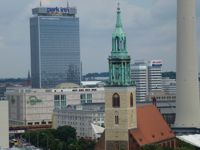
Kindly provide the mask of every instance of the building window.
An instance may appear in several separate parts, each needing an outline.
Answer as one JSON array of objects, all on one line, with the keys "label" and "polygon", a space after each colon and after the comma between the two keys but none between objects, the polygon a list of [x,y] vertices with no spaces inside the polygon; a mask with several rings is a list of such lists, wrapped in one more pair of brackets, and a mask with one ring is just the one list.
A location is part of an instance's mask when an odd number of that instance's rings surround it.
[{"label": "building window", "polygon": [[118,142],[115,143],[115,148],[113,149],[117,150],[120,150],[120,147]]},{"label": "building window", "polygon": [[28,125],[33,125],[33,123],[32,122],[28,122]]},{"label": "building window", "polygon": [[81,94],[80,97],[81,104],[88,103],[92,103],[92,94],[90,93],[86,94]]},{"label": "building window", "polygon": [[66,100],[66,95],[61,95],[61,100]]},{"label": "building window", "polygon": [[175,143],[172,139],[171,144],[171,148],[175,148],[174,143]]},{"label": "building window", "polygon": [[133,107],[133,94],[131,92],[130,97],[130,107]]},{"label": "building window", "polygon": [[57,95],[54,95],[54,100],[59,100],[60,98],[59,97],[61,96]]},{"label": "building window", "polygon": [[119,122],[119,116],[117,115],[115,115],[115,124],[117,124],[118,126]]},{"label": "building window", "polygon": [[113,106],[114,107],[120,107],[120,98],[119,94],[115,93],[112,98]]},{"label": "building window", "polygon": [[115,124],[118,125],[119,123],[119,115],[118,111],[115,111]]}]

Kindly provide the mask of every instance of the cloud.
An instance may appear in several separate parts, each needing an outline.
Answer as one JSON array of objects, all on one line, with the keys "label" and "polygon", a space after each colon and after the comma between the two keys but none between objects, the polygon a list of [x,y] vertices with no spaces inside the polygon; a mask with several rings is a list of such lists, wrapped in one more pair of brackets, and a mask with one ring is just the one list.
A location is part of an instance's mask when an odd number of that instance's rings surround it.
[{"label": "cloud", "polygon": [[1,48],[4,44],[4,40],[3,37],[0,36],[0,46]]},{"label": "cloud", "polygon": [[[175,70],[176,40],[176,0],[150,0],[146,1],[136,0],[123,0],[121,2],[122,18],[124,30],[127,35],[127,42],[128,50],[133,60],[142,59],[148,60],[153,59],[164,59],[164,70]],[[81,53],[84,73],[91,72],[99,72],[108,70],[107,58],[111,51],[111,36],[115,26],[117,0],[70,0],[70,6],[76,6],[78,10],[78,16],[80,19],[80,29]],[[0,60],[6,63],[0,63],[0,68],[2,68],[2,72],[0,73],[0,77],[23,77],[27,75],[27,72],[30,68],[30,62],[29,19],[31,16],[31,9],[39,6],[39,0],[8,0],[0,2],[2,8],[0,11],[0,56]],[[66,1],[48,0],[43,0],[43,6],[65,6],[67,5]],[[197,10],[198,22],[198,38],[200,35],[200,9]],[[200,1],[196,1],[198,9],[200,5]]]}]

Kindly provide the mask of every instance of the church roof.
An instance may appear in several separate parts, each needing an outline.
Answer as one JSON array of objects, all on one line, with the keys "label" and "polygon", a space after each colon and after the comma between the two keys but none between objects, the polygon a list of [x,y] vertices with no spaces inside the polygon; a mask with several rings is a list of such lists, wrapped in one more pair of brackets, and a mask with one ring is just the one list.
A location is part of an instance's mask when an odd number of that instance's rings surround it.
[{"label": "church roof", "polygon": [[170,128],[164,119],[161,114],[158,110],[154,105],[147,105],[143,106],[138,106],[137,109],[137,129],[130,131],[131,136],[135,139],[140,146],[146,145],[147,144],[151,144],[166,140],[168,139],[175,138],[175,135]]}]

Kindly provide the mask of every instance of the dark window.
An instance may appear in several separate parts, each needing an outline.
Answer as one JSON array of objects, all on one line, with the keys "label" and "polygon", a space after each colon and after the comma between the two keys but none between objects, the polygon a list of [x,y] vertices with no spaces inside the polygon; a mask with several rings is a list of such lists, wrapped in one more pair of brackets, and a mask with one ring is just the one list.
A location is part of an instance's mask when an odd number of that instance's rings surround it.
[{"label": "dark window", "polygon": [[31,122],[29,122],[28,125],[33,125],[33,123]]},{"label": "dark window", "polygon": [[39,122],[35,122],[35,125],[39,125]]},{"label": "dark window", "polygon": [[59,100],[60,98],[60,96],[58,95],[54,95],[54,100]]},{"label": "dark window", "polygon": [[119,124],[119,116],[117,114],[115,117],[115,124]]},{"label": "dark window", "polygon": [[171,144],[171,148],[175,148],[174,143],[175,143],[172,139]]},{"label": "dark window", "polygon": [[120,98],[119,94],[115,93],[112,98],[113,106],[114,107],[120,107]]},{"label": "dark window", "polygon": [[167,147],[171,148],[170,147],[170,142],[168,141],[167,143]]},{"label": "dark window", "polygon": [[133,107],[133,94],[131,92],[130,97],[130,107]]},{"label": "dark window", "polygon": [[40,123],[44,125],[45,124],[47,123],[43,120],[43,121]]},{"label": "dark window", "polygon": [[117,141],[115,144],[115,150],[120,150],[119,145],[119,143]]}]

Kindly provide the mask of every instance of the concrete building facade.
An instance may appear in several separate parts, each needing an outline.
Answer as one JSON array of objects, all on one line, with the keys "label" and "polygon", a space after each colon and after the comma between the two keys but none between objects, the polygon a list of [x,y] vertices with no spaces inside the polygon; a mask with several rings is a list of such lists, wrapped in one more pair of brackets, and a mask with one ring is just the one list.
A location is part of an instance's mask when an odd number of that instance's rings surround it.
[{"label": "concrete building facade", "polygon": [[165,93],[172,94],[176,94],[176,79],[164,78],[162,78],[162,89]]},{"label": "concrete building facade", "polygon": [[45,95],[45,90],[40,90],[40,91],[28,89],[21,88],[18,88],[14,89],[10,89],[6,91],[6,98],[8,99],[9,103],[9,118],[10,124],[11,126],[20,125],[40,125],[51,124],[52,122],[52,115],[54,107],[53,94],[54,93],[50,93]]},{"label": "concrete building facade", "polygon": [[135,63],[131,65],[131,76],[134,81],[135,81],[136,89],[136,100],[139,101],[143,101],[145,100],[145,96],[148,95],[148,67],[146,63],[147,62],[142,61],[139,61],[135,62]]},{"label": "concrete building facade", "polygon": [[1,117],[0,122],[0,149],[2,148],[4,149],[9,148],[9,123],[8,119],[9,121],[8,114],[8,101],[2,100],[0,100],[0,119]]},{"label": "concrete building facade", "polygon": [[162,60],[152,60],[148,62],[148,84],[149,92],[147,93],[151,93],[150,94],[154,92],[155,91],[161,91],[162,89],[162,63],[163,65]]},{"label": "concrete building facade", "polygon": [[56,128],[60,126],[68,125],[74,127],[76,130],[77,135],[79,138],[81,137],[89,139],[95,139],[96,137],[95,133],[93,131],[92,127],[92,123],[96,125],[104,127],[105,107],[104,103],[98,103],[94,104],[86,104],[76,105],[72,105],[69,107],[64,108],[60,109],[55,109],[54,112],[54,121],[53,127]]},{"label": "concrete building facade", "polygon": [[153,93],[158,91],[162,91],[162,60],[152,60],[148,62],[147,62],[140,60],[141,61],[136,61],[135,63],[131,65],[131,77],[133,81],[134,79],[136,86],[136,100],[139,101],[145,101],[145,97],[150,94],[153,95]]},{"label": "concrete building facade", "polygon": [[51,124],[52,122],[53,108],[59,109],[66,108],[67,106],[74,105],[89,103],[100,103],[104,102],[104,88],[79,88],[57,89],[41,89],[19,88],[8,88],[6,92],[6,96],[9,102],[9,113],[10,121],[11,125],[30,125]]}]

